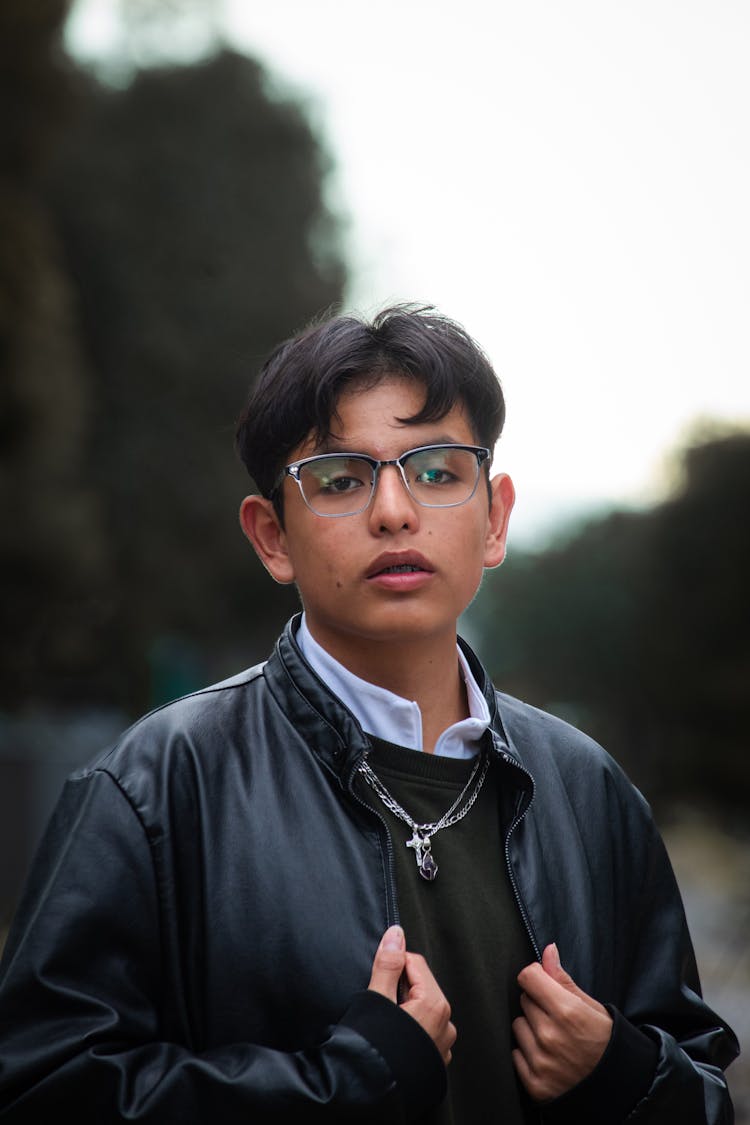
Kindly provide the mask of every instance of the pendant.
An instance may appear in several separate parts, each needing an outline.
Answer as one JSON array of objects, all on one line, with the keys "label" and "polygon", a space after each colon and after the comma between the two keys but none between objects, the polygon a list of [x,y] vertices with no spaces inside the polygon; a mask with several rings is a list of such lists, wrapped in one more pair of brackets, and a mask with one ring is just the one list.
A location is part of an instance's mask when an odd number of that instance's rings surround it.
[{"label": "pendant", "polygon": [[431,853],[431,840],[429,835],[420,836],[418,830],[415,828],[411,839],[406,842],[406,846],[414,849],[415,859],[419,873],[426,881],[432,881],[437,877],[438,867]]}]

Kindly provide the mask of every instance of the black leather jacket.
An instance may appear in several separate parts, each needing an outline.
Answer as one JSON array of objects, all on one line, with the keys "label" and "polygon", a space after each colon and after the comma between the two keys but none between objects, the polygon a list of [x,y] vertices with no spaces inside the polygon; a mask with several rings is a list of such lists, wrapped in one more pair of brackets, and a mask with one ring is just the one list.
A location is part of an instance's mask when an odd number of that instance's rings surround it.
[{"label": "black leather jacket", "polygon": [[[157,710],[133,726],[109,752],[69,779],[37,857],[5,951],[0,977],[0,1116],[13,1123],[64,1119],[100,1124],[123,1119],[146,1123],[309,1121],[412,1121],[441,1098],[446,1077],[437,1052],[423,1030],[395,1005],[366,988],[375,949],[386,926],[398,920],[391,841],[380,818],[357,801],[350,783],[368,742],[358,723],[304,663],[290,623],[267,664]],[[721,1069],[737,1054],[735,1037],[702,1002],[680,898],[646,805],[605,752],[570,726],[494,691],[476,658],[466,650],[493,716],[494,751],[502,761],[507,869],[534,949],[556,940],[564,965],[582,988],[613,1007],[617,1034],[592,1080],[539,1114],[545,1120],[731,1123],[732,1112]],[[638,1045],[649,1044],[643,1096],[632,1106]]]}]

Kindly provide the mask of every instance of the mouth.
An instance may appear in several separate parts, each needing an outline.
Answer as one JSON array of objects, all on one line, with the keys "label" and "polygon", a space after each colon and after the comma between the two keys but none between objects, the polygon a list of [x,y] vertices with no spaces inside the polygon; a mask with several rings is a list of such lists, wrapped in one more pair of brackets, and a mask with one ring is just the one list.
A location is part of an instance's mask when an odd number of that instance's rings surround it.
[{"label": "mouth", "polygon": [[386,567],[376,573],[385,574],[392,573],[396,574],[401,573],[409,573],[421,571],[423,568],[414,565],[406,564],[401,565],[395,565]]},{"label": "mouth", "polygon": [[376,559],[366,574],[366,578],[371,579],[387,575],[405,575],[419,573],[433,573],[433,568],[424,557],[413,552],[399,556],[393,553],[383,555]]}]

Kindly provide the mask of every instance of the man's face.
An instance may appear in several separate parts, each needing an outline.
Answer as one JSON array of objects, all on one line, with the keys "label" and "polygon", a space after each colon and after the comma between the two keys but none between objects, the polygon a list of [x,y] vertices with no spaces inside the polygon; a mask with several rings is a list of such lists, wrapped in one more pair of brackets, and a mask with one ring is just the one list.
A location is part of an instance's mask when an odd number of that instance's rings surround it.
[{"label": "man's face", "polygon": [[[278,581],[297,583],[312,635],[335,657],[352,668],[360,661],[352,657],[375,644],[455,643],[456,621],[478,589],[484,567],[497,565],[502,561],[513,492],[509,477],[494,477],[491,509],[483,478],[469,501],[457,507],[430,508],[419,505],[408,493],[396,466],[381,469],[374,497],[364,512],[332,519],[313,513],[305,504],[295,480],[284,479],[284,528],[275,527],[270,550],[260,539],[243,505],[243,526],[268,569]],[[310,437],[289,455],[289,462],[330,450],[364,453],[381,460],[395,458],[417,446],[442,443],[477,444],[463,408],[458,405],[437,421],[407,426],[397,420],[417,414],[424,402],[421,384],[393,375],[372,387],[347,391],[340,398],[330,440],[321,450]],[[255,499],[255,508],[262,503],[268,532],[269,502]],[[417,567],[403,573],[393,567]]]}]

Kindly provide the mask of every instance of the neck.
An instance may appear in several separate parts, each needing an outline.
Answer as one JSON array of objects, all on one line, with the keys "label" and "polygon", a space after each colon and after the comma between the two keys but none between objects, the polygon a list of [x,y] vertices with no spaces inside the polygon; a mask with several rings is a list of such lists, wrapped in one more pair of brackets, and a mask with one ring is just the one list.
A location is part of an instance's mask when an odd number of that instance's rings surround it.
[{"label": "neck", "polygon": [[400,641],[363,643],[360,637],[355,645],[349,646],[337,637],[321,636],[313,626],[310,631],[319,644],[333,657],[359,678],[418,704],[422,718],[422,739],[424,751],[432,753],[439,736],[445,729],[469,715],[466,689],[458,662],[455,633],[440,640],[432,637],[404,643]]}]

